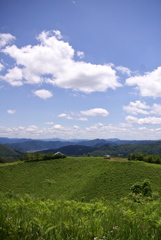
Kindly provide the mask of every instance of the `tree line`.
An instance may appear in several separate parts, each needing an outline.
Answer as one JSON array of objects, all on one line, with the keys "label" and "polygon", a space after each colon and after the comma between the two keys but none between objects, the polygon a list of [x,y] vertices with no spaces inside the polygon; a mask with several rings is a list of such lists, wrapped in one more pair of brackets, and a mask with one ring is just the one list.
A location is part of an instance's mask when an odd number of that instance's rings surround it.
[{"label": "tree line", "polygon": [[145,153],[131,153],[129,154],[128,155],[128,160],[133,160],[144,161],[150,163],[161,164],[161,157],[158,155],[149,155]]},{"label": "tree line", "polygon": [[22,157],[21,155],[19,159],[22,161],[28,162],[35,161],[40,161],[49,160],[62,158],[66,158],[66,155],[59,152],[54,154],[55,153],[49,153],[45,154],[37,152],[35,153],[25,153]]}]

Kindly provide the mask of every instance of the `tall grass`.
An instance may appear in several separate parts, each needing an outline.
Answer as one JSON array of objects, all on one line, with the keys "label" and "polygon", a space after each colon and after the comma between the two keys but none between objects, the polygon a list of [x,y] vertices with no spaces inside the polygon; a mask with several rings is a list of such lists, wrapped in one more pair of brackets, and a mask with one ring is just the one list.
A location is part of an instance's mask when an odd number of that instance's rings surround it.
[{"label": "tall grass", "polygon": [[49,200],[34,198],[29,195],[23,197],[10,193],[0,195],[0,239],[7,240],[64,240],[98,240],[102,239],[107,240],[161,240],[161,202],[158,200],[153,200],[146,201],[142,199],[134,202],[132,199],[126,198],[123,199],[114,203],[103,200],[97,201],[92,201],[88,203],[73,201],[75,200],[67,201]]}]

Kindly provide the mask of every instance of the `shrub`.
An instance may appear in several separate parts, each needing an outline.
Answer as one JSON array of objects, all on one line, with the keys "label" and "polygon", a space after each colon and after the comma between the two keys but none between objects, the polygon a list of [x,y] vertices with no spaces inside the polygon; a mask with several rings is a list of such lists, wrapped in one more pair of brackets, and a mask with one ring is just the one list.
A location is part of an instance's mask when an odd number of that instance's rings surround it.
[{"label": "shrub", "polygon": [[138,194],[142,194],[144,196],[150,196],[151,198],[152,194],[152,191],[150,183],[148,180],[144,180],[144,182],[142,183],[135,183],[131,188],[132,193],[136,195]]}]

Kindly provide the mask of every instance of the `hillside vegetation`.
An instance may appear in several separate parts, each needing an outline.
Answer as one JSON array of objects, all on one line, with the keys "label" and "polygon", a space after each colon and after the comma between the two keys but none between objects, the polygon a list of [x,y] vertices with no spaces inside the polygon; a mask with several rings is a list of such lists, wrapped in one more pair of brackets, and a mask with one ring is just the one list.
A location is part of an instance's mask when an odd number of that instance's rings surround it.
[{"label": "hillside vegetation", "polygon": [[17,152],[4,145],[0,144],[0,157],[16,157],[20,156],[20,153]]},{"label": "hillside vegetation", "polygon": [[153,191],[161,192],[161,166],[156,164],[150,164],[143,162],[113,161],[104,159],[100,157],[68,157],[64,159],[59,159],[36,162],[27,162],[10,166],[0,167],[0,180],[1,184],[0,189],[3,192],[12,191],[19,194],[23,194],[27,193],[42,197],[43,196],[49,198],[51,197],[57,199],[72,199],[79,200],[83,197],[86,201],[90,201],[91,199],[105,197],[106,199],[113,200],[119,199],[128,195],[130,191],[130,187],[135,183],[148,178],[151,182]]},{"label": "hillside vegetation", "polygon": [[150,155],[155,154],[161,156],[161,141],[156,142],[150,143],[128,144],[130,143],[126,144],[118,145],[114,143],[105,145],[93,152],[92,153],[93,156],[102,156],[106,154],[110,154],[111,156],[120,157],[128,157],[128,154],[133,153],[146,153]]},{"label": "hillside vegetation", "polygon": [[161,194],[161,165],[137,161],[129,161],[125,159],[109,160],[99,157],[68,157],[64,158],[42,161],[14,163],[13,165],[5,164],[0,164],[0,180],[1,184],[0,189],[0,239],[7,240],[15,239],[20,240],[24,239],[29,240],[36,240],[40,239],[49,240],[121,240],[147,240],[151,239],[156,240],[160,240],[161,224],[161,203],[159,197]]}]

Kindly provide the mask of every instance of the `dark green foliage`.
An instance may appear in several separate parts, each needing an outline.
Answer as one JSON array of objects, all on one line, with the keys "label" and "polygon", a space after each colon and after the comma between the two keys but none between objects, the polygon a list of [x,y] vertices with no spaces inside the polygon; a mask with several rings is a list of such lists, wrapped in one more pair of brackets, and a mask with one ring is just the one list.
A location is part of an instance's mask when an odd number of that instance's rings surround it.
[{"label": "dark green foliage", "polygon": [[65,146],[58,149],[50,149],[41,151],[39,152],[44,153],[46,154],[51,152],[53,153],[57,152],[61,152],[66,155],[69,156],[82,156],[88,154],[88,152],[91,152],[97,149],[98,148],[88,146],[74,145],[75,146],[71,145],[69,146]]},{"label": "dark green foliage", "polygon": [[144,161],[150,163],[161,164],[161,160],[160,156],[156,155],[149,155],[145,153],[132,153],[128,154],[128,160],[131,160],[129,161],[133,160]]},{"label": "dark green foliage", "polygon": [[119,145],[115,143],[111,143],[107,144],[95,151],[91,153],[93,157],[94,156],[102,156],[108,154],[114,157],[128,157],[128,154],[132,153],[135,154],[140,153],[144,153],[150,155],[155,154],[161,156],[161,141],[157,141],[159,142],[147,143],[146,142],[144,143],[130,144],[131,143]]},{"label": "dark green foliage", "polygon": [[139,194],[142,194],[143,196],[150,197],[152,196],[152,191],[150,182],[148,180],[144,180],[144,182],[142,183],[135,183],[131,188],[132,193],[137,194],[135,195]]},{"label": "dark green foliage", "polygon": [[17,157],[21,155],[21,154],[13,150],[8,147],[7,147],[4,145],[0,144],[0,156],[3,157]]},{"label": "dark green foliage", "polygon": [[4,158],[0,156],[0,163],[5,163],[5,159]]},{"label": "dark green foliage", "polygon": [[42,153],[37,152],[35,153],[27,153],[22,157],[21,155],[20,160],[23,161],[28,162],[37,161],[50,160],[55,159],[66,158],[66,155],[63,154],[58,152],[58,153],[53,154],[53,153],[42,154]]}]

